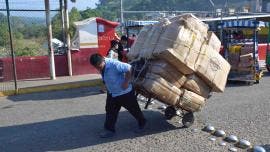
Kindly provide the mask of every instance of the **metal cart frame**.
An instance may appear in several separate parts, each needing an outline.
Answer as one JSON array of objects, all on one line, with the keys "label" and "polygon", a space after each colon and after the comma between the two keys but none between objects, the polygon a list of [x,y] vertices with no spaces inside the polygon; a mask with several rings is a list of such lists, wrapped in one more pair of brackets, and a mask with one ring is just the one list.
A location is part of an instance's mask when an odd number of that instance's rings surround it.
[{"label": "metal cart frame", "polygon": [[[220,30],[222,41],[224,45],[224,56],[228,61],[228,54],[229,50],[228,50],[230,45],[233,44],[232,40],[231,35],[225,35],[224,31],[231,32],[232,30],[247,29],[252,29],[253,31],[252,44],[253,42],[253,58],[254,62],[253,69],[255,71],[252,77],[253,78],[246,78],[244,74],[242,75],[235,73],[230,72],[228,79],[230,81],[243,81],[248,83],[249,84],[259,83],[260,78],[261,80],[262,75],[262,71],[259,66],[258,59],[258,39],[257,41],[258,33],[257,28],[260,27],[260,21],[258,21],[255,19],[252,19],[243,21],[250,21],[251,23],[250,25],[244,26],[238,22],[242,21],[244,20],[237,20],[229,21],[234,25],[226,26],[225,25],[226,22],[221,21],[220,26]],[[245,40],[242,44],[245,43],[247,42]],[[235,44],[240,44],[242,43],[239,42]]]}]

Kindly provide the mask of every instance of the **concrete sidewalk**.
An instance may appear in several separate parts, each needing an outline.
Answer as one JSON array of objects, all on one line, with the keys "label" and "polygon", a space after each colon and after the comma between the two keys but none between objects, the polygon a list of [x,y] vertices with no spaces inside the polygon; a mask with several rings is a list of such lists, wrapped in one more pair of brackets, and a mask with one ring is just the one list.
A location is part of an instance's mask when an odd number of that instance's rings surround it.
[{"label": "concrete sidewalk", "polygon": [[15,82],[6,82],[0,83],[0,96],[8,96],[12,95],[29,93],[40,92],[51,91],[69,89],[83,87],[99,86],[102,85],[101,76],[98,74],[90,74],[86,75],[72,76],[57,77],[54,81],[49,78],[36,79],[26,80],[20,80],[17,82],[18,90],[15,90],[14,83]]}]

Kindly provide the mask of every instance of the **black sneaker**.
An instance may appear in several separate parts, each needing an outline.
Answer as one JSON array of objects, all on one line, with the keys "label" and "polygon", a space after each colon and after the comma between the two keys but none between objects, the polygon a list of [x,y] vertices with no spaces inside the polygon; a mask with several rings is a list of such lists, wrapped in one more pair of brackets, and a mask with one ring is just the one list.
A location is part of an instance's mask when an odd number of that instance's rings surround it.
[{"label": "black sneaker", "polygon": [[144,120],[144,122],[138,126],[138,128],[133,131],[136,133],[141,133],[145,131],[146,122],[148,121]]},{"label": "black sneaker", "polygon": [[100,132],[100,138],[109,138],[114,136],[115,134],[116,133],[108,130],[104,130],[101,134]]}]

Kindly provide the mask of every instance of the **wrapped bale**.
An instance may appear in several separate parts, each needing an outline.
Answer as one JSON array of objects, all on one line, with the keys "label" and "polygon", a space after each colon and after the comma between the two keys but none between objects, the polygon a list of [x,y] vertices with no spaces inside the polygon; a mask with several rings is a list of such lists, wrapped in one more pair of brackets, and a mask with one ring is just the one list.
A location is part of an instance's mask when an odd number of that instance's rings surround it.
[{"label": "wrapped bale", "polygon": [[153,27],[153,25],[148,25],[144,26],[142,30],[140,32],[134,44],[134,46],[133,44],[128,54],[127,55],[127,56],[129,60],[133,60],[137,58],[138,57],[139,57],[140,52],[144,44],[146,38],[151,36],[148,36],[150,32]]},{"label": "wrapped bale", "polygon": [[212,49],[214,48],[207,46],[209,45],[204,45],[202,50],[201,50],[200,54],[196,63],[196,72],[212,89],[213,87],[212,91],[221,92],[223,92],[224,91],[227,80],[227,77],[230,70],[230,64],[215,50]]},{"label": "wrapped bale", "polygon": [[171,22],[175,22],[178,21],[179,23],[179,25],[183,25],[187,28],[193,30],[191,31],[195,31],[204,34],[202,35],[207,35],[207,32],[209,28],[208,25],[203,22],[195,16],[192,14],[185,14],[178,16],[170,19]]},{"label": "wrapped bale", "polygon": [[207,44],[213,48],[215,50],[219,52],[221,47],[221,42],[218,38],[214,32],[209,31],[208,33],[208,37]]},{"label": "wrapped bale", "polygon": [[251,67],[254,66],[254,61],[252,60],[248,60],[250,61],[245,61],[239,62],[238,67],[241,68]]},{"label": "wrapped bale", "polygon": [[162,102],[169,105],[173,105],[173,106],[177,104],[182,93],[182,91],[164,79],[162,77],[152,73],[147,73],[147,74],[143,80],[139,82],[137,82],[137,86],[140,86],[150,94],[153,98],[157,99]]},{"label": "wrapped bale", "polygon": [[253,53],[254,49],[254,44],[253,43],[251,44],[246,44],[242,47],[241,51],[241,55],[245,55],[251,53]]},{"label": "wrapped bale", "polygon": [[251,53],[243,55],[240,56],[240,62],[248,62],[253,60],[253,54]]},{"label": "wrapped bale", "polygon": [[179,23],[175,22],[174,22],[167,26],[167,27],[164,33],[162,33],[154,51],[154,56],[156,56],[168,62],[172,65],[179,71],[184,74],[189,74],[193,73],[195,69],[194,68],[195,63],[200,51],[201,45],[204,43],[205,39],[200,33],[196,33],[192,31],[189,29],[187,29],[183,26],[179,26]]},{"label": "wrapped bale", "polygon": [[236,53],[229,52],[228,55],[228,62],[229,62],[231,66],[231,70],[237,70],[239,62],[240,62],[240,53],[238,52],[234,52]]},{"label": "wrapped bale", "polygon": [[197,94],[205,98],[208,98],[211,91],[211,88],[202,80],[196,75],[194,74],[187,76],[187,80],[183,86],[183,88],[184,88]]},{"label": "wrapped bale", "polygon": [[250,66],[252,67],[238,67],[237,71],[240,72],[246,72],[251,73],[255,73],[255,71],[254,67]]},{"label": "wrapped bale", "polygon": [[156,45],[157,44],[161,34],[163,33],[166,28],[167,25],[170,24],[169,20],[167,19],[165,19],[161,21],[157,24],[154,24],[152,28],[148,33],[146,38],[144,38],[145,43],[143,45],[139,54],[140,59],[141,58],[145,58],[149,59],[153,58],[153,52]]},{"label": "wrapped bale", "polygon": [[148,63],[148,71],[151,73],[156,74],[160,76],[178,88],[179,88],[186,82],[187,78],[181,73],[175,70],[173,66],[172,66],[166,62],[162,60],[153,60]]},{"label": "wrapped bale", "polygon": [[202,97],[193,92],[189,91],[185,89],[183,90],[183,94],[180,98],[177,105],[176,106],[186,110],[188,111],[195,112],[200,111],[205,104],[206,99]]}]

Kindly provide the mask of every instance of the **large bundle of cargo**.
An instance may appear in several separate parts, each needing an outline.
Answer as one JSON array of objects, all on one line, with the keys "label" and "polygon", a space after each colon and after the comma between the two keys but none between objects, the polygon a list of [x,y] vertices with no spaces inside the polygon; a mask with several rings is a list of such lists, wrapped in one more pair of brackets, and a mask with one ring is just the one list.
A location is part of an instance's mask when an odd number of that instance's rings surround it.
[{"label": "large bundle of cargo", "polygon": [[228,60],[232,67],[231,68],[229,80],[247,81],[251,81],[254,80],[255,76],[256,76],[255,63],[253,52],[254,52],[254,44],[250,43],[246,43],[239,45],[240,44],[230,46],[229,49],[228,56]]},{"label": "large bundle of cargo", "polygon": [[209,97],[210,92],[223,92],[225,87],[230,67],[229,63],[219,54],[221,44],[219,40],[213,32],[208,32],[208,26],[197,18],[191,14],[186,14],[169,19],[165,19],[158,24],[144,27],[140,33],[128,56],[131,61],[144,61],[144,66],[136,69],[143,72],[136,73],[134,80],[135,85],[138,90],[148,94],[152,97],[157,99],[166,104],[192,112],[199,111],[205,104],[206,99]]}]

